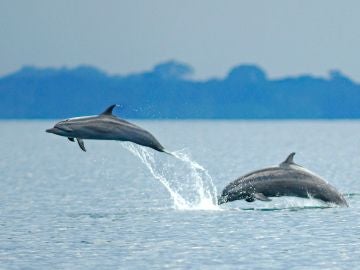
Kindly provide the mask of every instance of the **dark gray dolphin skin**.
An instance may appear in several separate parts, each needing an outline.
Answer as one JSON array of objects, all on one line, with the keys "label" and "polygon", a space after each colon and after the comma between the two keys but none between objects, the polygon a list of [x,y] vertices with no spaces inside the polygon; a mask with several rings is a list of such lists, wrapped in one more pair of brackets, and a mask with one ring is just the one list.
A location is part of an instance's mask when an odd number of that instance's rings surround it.
[{"label": "dark gray dolphin skin", "polygon": [[293,162],[293,158],[296,153],[291,153],[284,162],[279,165],[251,172],[241,177],[227,185],[218,199],[218,204],[244,199],[248,202],[252,202],[257,199],[263,201],[270,201],[269,197],[292,196],[306,198],[310,197],[327,202],[336,204],[341,206],[348,207],[348,205],[344,197],[332,186],[326,181],[319,176],[299,165]]},{"label": "dark gray dolphin skin", "polygon": [[129,141],[144,146],[149,147],[158,151],[168,153],[152,134],[138,126],[117,117],[112,114],[113,109],[118,105],[111,105],[102,114],[95,116],[89,116],[72,118],[58,122],[54,127],[46,130],[46,132],[66,137],[73,142],[75,138],[83,151],[86,151],[84,144],[83,139],[104,140],[108,140]]}]

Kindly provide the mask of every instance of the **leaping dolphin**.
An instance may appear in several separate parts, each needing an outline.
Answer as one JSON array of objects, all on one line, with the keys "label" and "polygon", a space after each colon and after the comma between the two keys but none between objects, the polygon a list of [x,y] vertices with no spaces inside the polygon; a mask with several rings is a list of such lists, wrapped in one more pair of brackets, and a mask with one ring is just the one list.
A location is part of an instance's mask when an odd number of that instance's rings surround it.
[{"label": "leaping dolphin", "polygon": [[114,104],[109,107],[102,113],[96,116],[89,116],[72,118],[58,122],[54,127],[46,130],[47,132],[66,137],[71,141],[77,140],[78,144],[83,151],[86,151],[83,140],[85,139],[104,140],[108,140],[129,141],[144,146],[149,147],[160,152],[164,152],[170,154],[165,149],[150,132],[147,131],[136,125],[119,118],[113,115],[113,109],[118,105]]},{"label": "leaping dolphin", "polygon": [[251,172],[241,177],[227,185],[218,199],[218,204],[244,199],[248,202],[252,202],[255,200],[268,201],[272,200],[268,197],[293,196],[307,198],[311,197],[326,202],[334,203],[341,206],[348,207],[348,205],[344,197],[332,186],[326,181],[319,176],[305,168],[293,162],[293,160],[295,153],[291,153],[280,165]]}]

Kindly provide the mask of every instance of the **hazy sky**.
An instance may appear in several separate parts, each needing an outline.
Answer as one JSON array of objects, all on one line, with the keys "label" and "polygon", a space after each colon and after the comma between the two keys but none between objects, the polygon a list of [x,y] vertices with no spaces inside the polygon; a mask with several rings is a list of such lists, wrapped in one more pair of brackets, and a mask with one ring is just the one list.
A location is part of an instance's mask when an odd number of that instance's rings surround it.
[{"label": "hazy sky", "polygon": [[157,63],[170,59],[175,59],[191,64],[195,69],[197,78],[222,77],[235,65],[242,63],[255,63],[261,65],[271,77],[309,73],[324,75],[331,69],[338,69],[360,82],[360,1],[305,0],[297,1],[292,0],[234,1],[227,0],[212,1],[208,0],[200,1],[142,0],[116,1],[64,0],[54,1],[0,0],[0,75],[15,71],[24,65],[73,67],[82,64],[93,65],[113,74],[123,74],[150,69]]}]

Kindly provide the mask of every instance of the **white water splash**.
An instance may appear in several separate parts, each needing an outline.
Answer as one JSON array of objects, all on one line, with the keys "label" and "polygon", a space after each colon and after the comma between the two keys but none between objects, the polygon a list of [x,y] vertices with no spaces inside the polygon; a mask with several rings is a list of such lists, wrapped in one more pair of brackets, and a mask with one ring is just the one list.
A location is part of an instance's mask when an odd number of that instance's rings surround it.
[{"label": "white water splash", "polygon": [[211,177],[205,168],[193,160],[183,151],[172,152],[169,156],[162,154],[160,155],[147,148],[130,143],[121,143],[124,147],[141,160],[141,161],[148,169],[155,179],[157,179],[165,188],[169,193],[174,203],[174,207],[177,209],[186,210],[220,210],[217,204],[217,192]]},{"label": "white water splash", "polygon": [[272,201],[268,202],[257,201],[249,203],[243,201],[233,202],[229,204],[224,204],[224,209],[241,210],[270,211],[285,210],[294,211],[308,209],[320,209],[334,207],[341,207],[337,205],[332,203],[327,203],[310,197],[308,198],[303,198],[287,196],[277,197],[272,198]]},{"label": "white water splash", "polygon": [[273,207],[281,209],[285,209],[290,208],[288,209],[295,208],[318,208],[329,207],[333,204],[331,204],[312,198],[310,195],[309,198],[303,198],[297,197],[283,196],[285,197],[278,198],[275,200],[274,198],[271,207]]}]

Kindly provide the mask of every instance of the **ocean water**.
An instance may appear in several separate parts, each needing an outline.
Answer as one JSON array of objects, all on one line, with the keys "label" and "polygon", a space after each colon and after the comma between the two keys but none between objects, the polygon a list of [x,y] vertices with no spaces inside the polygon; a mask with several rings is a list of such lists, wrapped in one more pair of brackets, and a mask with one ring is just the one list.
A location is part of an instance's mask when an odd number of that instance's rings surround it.
[{"label": "ocean water", "polygon": [[[85,141],[87,152],[82,152],[78,146],[65,138],[45,133],[56,121],[0,121],[0,269],[257,269],[359,269],[360,258],[360,122],[356,121],[134,121],[138,124],[151,131],[168,150],[175,151],[175,157],[125,143],[110,141]],[[250,171],[281,162],[292,151],[296,152],[295,161],[322,176],[346,195],[350,208],[339,208],[313,200],[294,198],[277,198],[270,202],[249,202],[239,201],[219,206],[213,203],[216,196],[229,182]]]}]

